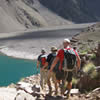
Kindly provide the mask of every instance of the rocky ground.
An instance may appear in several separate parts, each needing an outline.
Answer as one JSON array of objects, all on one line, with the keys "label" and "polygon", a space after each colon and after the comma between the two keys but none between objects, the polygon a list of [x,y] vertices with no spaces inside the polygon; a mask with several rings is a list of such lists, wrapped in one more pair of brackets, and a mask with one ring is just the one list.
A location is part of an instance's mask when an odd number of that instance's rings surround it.
[{"label": "rocky ground", "polygon": [[[12,84],[10,86],[6,87],[4,87],[0,88],[0,100],[66,100],[66,96],[64,97],[63,98],[60,94],[59,96],[60,92],[58,95],[54,95],[50,96],[46,94],[48,94],[48,87],[45,87],[45,89],[43,92],[40,88],[39,81],[39,75],[35,75],[37,76],[31,76],[24,79],[20,82],[19,81],[16,85]],[[89,93],[84,94],[78,93],[77,94],[73,93],[71,95],[69,99],[67,100],[100,100],[100,88],[98,88]],[[53,87],[53,84],[52,85]],[[54,87],[53,88],[54,90]]]},{"label": "rocky ground", "polygon": [[83,31],[79,34],[75,36],[74,35],[72,41],[73,45],[75,45],[79,48],[76,48],[80,50],[80,52],[91,51],[91,49],[93,49],[97,48],[98,44],[99,42],[100,44],[100,23],[98,22],[97,24],[93,24],[92,26],[85,28],[87,29],[81,30]]}]

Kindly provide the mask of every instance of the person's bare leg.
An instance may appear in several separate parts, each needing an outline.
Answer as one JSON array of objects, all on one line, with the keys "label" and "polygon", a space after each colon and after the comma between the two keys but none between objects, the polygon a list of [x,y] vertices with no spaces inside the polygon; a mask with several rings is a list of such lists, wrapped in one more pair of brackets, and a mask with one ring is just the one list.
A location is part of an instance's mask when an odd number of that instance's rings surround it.
[{"label": "person's bare leg", "polygon": [[67,88],[66,83],[66,81],[62,80],[61,91],[61,95],[63,96]]},{"label": "person's bare leg", "polygon": [[70,92],[72,88],[72,82],[68,82],[67,87],[68,91],[67,94],[67,98],[69,98]]},{"label": "person's bare leg", "polygon": [[43,72],[40,68],[40,85],[43,90],[43,82],[44,80],[43,76]]},{"label": "person's bare leg", "polygon": [[59,94],[58,93],[58,84],[56,83],[58,83],[56,79],[55,84],[55,95]]},{"label": "person's bare leg", "polygon": [[48,83],[47,81],[49,89],[49,95],[53,94],[52,93],[52,89],[50,79],[48,79]]},{"label": "person's bare leg", "polygon": [[50,80],[52,74],[51,72],[48,76],[47,84],[49,89],[49,95],[53,94],[52,93],[51,81]]}]

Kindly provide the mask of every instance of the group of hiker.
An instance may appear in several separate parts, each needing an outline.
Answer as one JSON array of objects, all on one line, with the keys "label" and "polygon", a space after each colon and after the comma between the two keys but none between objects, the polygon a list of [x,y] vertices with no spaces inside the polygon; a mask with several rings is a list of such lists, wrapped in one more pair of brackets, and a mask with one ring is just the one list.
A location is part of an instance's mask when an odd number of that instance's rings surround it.
[{"label": "group of hiker", "polygon": [[69,97],[70,91],[72,87],[72,80],[73,74],[73,70],[77,69],[78,71],[80,68],[80,62],[81,64],[80,58],[78,54],[77,50],[76,50],[73,48],[72,48],[70,40],[67,38],[63,40],[63,48],[59,50],[54,46],[51,47],[51,53],[47,55],[46,54],[46,50],[44,48],[41,50],[41,54],[38,56],[37,63],[37,67],[38,69],[40,65],[40,84],[42,89],[44,89],[45,84],[47,84],[49,88],[49,95],[52,95],[52,88],[51,79],[55,86],[55,93],[57,96],[58,92],[58,87],[60,87],[61,91],[61,95],[64,95],[66,90],[68,90],[67,95],[66,93],[67,97]]}]

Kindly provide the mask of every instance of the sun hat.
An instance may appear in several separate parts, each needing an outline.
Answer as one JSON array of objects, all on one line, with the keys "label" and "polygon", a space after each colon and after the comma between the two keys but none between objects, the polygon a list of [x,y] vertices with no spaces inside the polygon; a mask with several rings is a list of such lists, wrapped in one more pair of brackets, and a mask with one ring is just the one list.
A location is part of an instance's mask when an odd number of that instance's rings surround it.
[{"label": "sun hat", "polygon": [[51,51],[57,51],[57,47],[53,46],[51,47]]},{"label": "sun hat", "polygon": [[45,48],[42,48],[41,51],[42,53],[46,53],[46,52]]}]

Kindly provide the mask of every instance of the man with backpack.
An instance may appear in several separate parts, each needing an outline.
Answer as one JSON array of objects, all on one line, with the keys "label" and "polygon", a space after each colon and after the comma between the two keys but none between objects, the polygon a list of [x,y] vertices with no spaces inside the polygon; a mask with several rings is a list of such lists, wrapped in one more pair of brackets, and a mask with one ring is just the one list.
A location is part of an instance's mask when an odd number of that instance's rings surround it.
[{"label": "man with backpack", "polygon": [[44,84],[46,80],[47,76],[47,72],[42,70],[42,69],[46,62],[47,55],[46,54],[46,50],[43,48],[42,47],[41,53],[38,57],[37,62],[37,69],[38,69],[40,65],[40,83],[42,90],[44,88]]},{"label": "man with backpack", "polygon": [[[78,54],[74,49],[70,47],[70,40],[68,39],[64,39],[63,44],[64,48],[59,50],[57,55],[53,62],[49,71],[50,74],[59,60],[60,61],[59,70],[60,71],[56,74],[56,78],[59,80],[62,80],[62,83],[64,83],[63,86],[62,90],[63,88],[62,92],[61,90],[62,93],[63,95],[66,90],[66,87],[68,89],[67,96],[68,98],[69,96],[69,94],[72,87],[72,79],[73,73],[72,73],[74,69],[75,66],[77,66],[77,69],[80,69],[80,58]],[[68,81],[67,86],[65,85],[67,80],[67,83]]]},{"label": "man with backpack", "polygon": [[[53,94],[52,93],[52,88],[50,79],[52,78],[52,80],[55,86],[55,94],[57,94],[58,90],[58,88],[56,78],[55,73],[57,70],[57,66],[56,66],[53,71],[54,72],[51,72],[48,76],[47,82],[49,89],[49,95]],[[54,46],[51,47],[51,52],[47,57],[46,63],[42,69],[44,70],[46,67],[49,71],[51,66],[51,65],[53,61],[56,57],[57,48]]]}]

